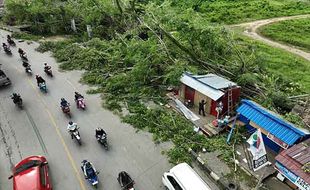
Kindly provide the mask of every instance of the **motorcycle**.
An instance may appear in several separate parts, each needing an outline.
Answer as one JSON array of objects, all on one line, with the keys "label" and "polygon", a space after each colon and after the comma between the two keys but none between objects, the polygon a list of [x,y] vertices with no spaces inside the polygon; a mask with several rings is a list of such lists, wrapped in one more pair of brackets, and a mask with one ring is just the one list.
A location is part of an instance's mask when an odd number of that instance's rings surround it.
[{"label": "motorcycle", "polygon": [[71,118],[70,106],[69,102],[67,106],[61,106],[62,110],[64,114],[68,115],[69,118]]},{"label": "motorcycle", "polygon": [[76,129],[70,131],[71,135],[76,139],[79,145],[83,144],[81,143],[81,139],[79,131],[78,132],[79,127],[74,128]]},{"label": "motorcycle", "polygon": [[50,67],[49,69],[44,69],[44,71],[48,76],[53,77],[52,71]]},{"label": "motorcycle", "polygon": [[77,101],[77,108],[81,108],[81,109],[85,110],[86,106],[84,98],[78,98]]},{"label": "motorcycle", "polygon": [[23,66],[25,67],[25,72],[30,75],[32,74],[32,72],[31,65],[26,62],[23,62]]},{"label": "motorcycle", "polygon": [[23,107],[23,103],[22,98],[20,98],[16,101],[14,100],[12,96],[11,97],[13,100],[13,102],[16,106],[17,104],[17,108],[18,106],[21,110]]},{"label": "motorcycle", "polygon": [[[82,163],[81,169],[82,169],[85,179],[87,179],[87,180],[90,184],[96,188],[98,187],[99,180],[98,177],[99,172],[94,170],[89,163],[88,164],[86,160],[83,160]],[[87,164],[86,167],[86,172],[84,172],[84,165]],[[86,173],[87,175],[84,174]]]},{"label": "motorcycle", "polygon": [[40,83],[39,86],[40,90],[45,93],[47,93],[47,87],[45,83]]},{"label": "motorcycle", "polygon": [[28,61],[28,59],[26,53],[20,53],[20,57],[24,60]]},{"label": "motorcycle", "polygon": [[107,136],[108,135],[104,134],[100,136],[96,136],[97,141],[104,146],[105,149],[108,150]]},{"label": "motorcycle", "polygon": [[121,186],[122,190],[134,190],[134,183],[135,183],[127,172],[123,171],[119,173],[118,176],[117,181],[118,179],[118,181]]},{"label": "motorcycle", "polygon": [[8,44],[10,44],[12,46],[16,46],[16,42],[15,44],[14,40],[8,38],[7,40]]},{"label": "motorcycle", "polygon": [[9,47],[5,47],[7,48],[4,48],[4,50],[8,55],[12,55],[12,53]]}]

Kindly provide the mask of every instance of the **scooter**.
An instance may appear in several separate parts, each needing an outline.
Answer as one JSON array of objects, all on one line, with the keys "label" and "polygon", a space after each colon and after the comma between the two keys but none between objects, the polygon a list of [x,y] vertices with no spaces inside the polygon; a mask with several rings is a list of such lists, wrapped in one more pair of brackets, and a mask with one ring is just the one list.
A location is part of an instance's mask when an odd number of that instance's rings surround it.
[{"label": "scooter", "polygon": [[49,69],[44,69],[44,71],[48,76],[53,77],[52,71],[51,68]]},{"label": "scooter", "polygon": [[39,86],[40,90],[45,93],[47,93],[47,88],[46,83],[40,83]]},{"label": "scooter", "polygon": [[109,147],[108,146],[107,139],[107,135],[105,134],[104,134],[101,136],[96,136],[97,141],[104,146],[104,147],[107,151]]},{"label": "scooter", "polygon": [[92,167],[88,168],[86,168],[87,177],[86,175],[85,175],[83,167],[87,162],[88,161],[84,160],[82,162],[81,170],[82,169],[85,179],[87,179],[87,180],[90,184],[96,188],[98,187],[99,180],[98,177],[99,171],[96,171],[96,173]]},{"label": "scooter", "polygon": [[79,145],[83,144],[81,143],[81,139],[79,131],[78,132],[79,127],[76,127],[74,130],[70,131],[75,139],[76,139]]},{"label": "scooter", "polygon": [[81,109],[85,110],[86,106],[84,98],[78,98],[77,101],[77,108],[81,108]]},{"label": "scooter", "polygon": [[70,106],[69,102],[68,105],[63,107],[61,107],[64,114],[65,112],[66,116],[67,114],[70,119],[71,117]]},{"label": "scooter", "polygon": [[117,179],[119,183],[121,186],[122,190],[134,190],[134,185],[135,183],[127,172],[123,171],[118,174],[118,178]]}]

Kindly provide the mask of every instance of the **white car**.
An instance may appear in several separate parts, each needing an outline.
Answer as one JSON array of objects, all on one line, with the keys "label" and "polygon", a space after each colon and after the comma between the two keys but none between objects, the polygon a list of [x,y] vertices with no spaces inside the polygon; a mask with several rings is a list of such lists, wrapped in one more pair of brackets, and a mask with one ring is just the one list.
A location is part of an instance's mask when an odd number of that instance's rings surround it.
[{"label": "white car", "polygon": [[173,167],[169,172],[165,172],[163,176],[162,177],[162,181],[164,185],[167,190],[211,190],[211,189],[201,178],[187,163],[182,163]]}]

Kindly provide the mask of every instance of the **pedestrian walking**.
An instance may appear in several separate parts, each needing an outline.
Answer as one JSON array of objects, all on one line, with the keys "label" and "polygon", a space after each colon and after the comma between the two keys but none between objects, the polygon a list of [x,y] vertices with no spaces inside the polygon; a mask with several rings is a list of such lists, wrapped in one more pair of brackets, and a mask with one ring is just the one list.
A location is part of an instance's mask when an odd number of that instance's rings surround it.
[{"label": "pedestrian walking", "polygon": [[202,111],[202,115],[205,116],[205,111],[204,107],[206,103],[205,100],[201,100],[199,103],[199,114],[200,116]]}]

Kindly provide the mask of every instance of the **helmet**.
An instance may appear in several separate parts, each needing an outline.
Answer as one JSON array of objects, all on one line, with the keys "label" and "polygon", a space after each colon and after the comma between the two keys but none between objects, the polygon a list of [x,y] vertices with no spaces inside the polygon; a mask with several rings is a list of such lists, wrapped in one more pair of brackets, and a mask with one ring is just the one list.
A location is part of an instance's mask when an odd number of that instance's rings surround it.
[{"label": "helmet", "polygon": [[76,92],[74,93],[77,95],[80,93]]},{"label": "helmet", "polygon": [[44,65],[46,66],[47,64],[45,61]]},{"label": "helmet", "polygon": [[72,125],[74,123],[71,121],[69,121],[69,125]]},{"label": "helmet", "polygon": [[14,93],[11,95],[16,96],[17,96],[17,93]]},{"label": "helmet", "polygon": [[61,98],[61,101],[65,101],[65,99],[63,98]]}]

